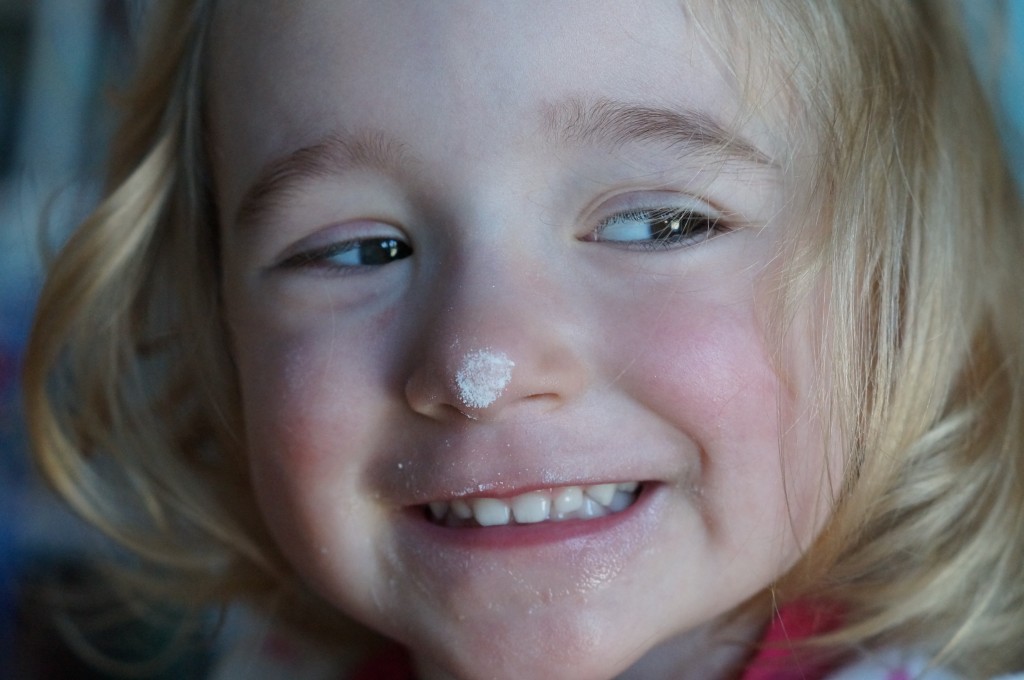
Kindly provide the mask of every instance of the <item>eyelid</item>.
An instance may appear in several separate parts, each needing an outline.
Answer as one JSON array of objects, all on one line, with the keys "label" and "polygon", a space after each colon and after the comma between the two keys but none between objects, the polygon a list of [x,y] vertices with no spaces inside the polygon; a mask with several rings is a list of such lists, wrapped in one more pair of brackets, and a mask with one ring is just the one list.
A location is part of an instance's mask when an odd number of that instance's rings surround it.
[{"label": "eyelid", "polygon": [[678,211],[689,210],[696,213],[705,214],[709,217],[722,219],[724,213],[706,199],[684,194],[666,194],[658,192],[652,195],[642,195],[635,198],[631,198],[620,208],[616,207],[615,213],[635,211],[654,210],[674,210]]},{"label": "eyelid", "polygon": [[592,223],[600,223],[617,215],[634,212],[663,210],[668,211],[682,211],[689,210],[725,222],[729,212],[720,208],[712,201],[705,197],[701,197],[690,194],[671,191],[655,191],[630,192],[629,194],[617,196],[610,200],[602,202],[601,207],[593,213],[598,217],[588,220]]},{"label": "eyelid", "polygon": [[326,248],[334,244],[352,241],[361,241],[367,239],[398,239],[409,242],[406,232],[387,221],[375,219],[358,219],[334,223],[321,227],[309,229],[307,234],[282,250],[273,259],[274,263],[281,263],[301,253]]}]

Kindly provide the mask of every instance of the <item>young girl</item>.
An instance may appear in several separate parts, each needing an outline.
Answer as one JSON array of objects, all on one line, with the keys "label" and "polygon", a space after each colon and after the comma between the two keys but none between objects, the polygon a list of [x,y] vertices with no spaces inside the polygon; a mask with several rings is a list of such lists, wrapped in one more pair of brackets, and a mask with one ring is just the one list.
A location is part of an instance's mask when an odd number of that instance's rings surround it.
[{"label": "young girl", "polygon": [[[26,373],[27,406],[38,459],[56,488],[85,516],[137,552],[190,602],[255,601],[275,620],[302,628],[331,652],[366,651],[365,677],[451,678],[985,678],[1024,670],[1024,295],[1021,208],[960,36],[961,12],[949,3],[876,0],[729,4],[706,1],[568,2],[178,0],[164,5],[116,144],[106,200],[66,244],[42,295]],[[368,644],[361,628],[408,650]]]}]

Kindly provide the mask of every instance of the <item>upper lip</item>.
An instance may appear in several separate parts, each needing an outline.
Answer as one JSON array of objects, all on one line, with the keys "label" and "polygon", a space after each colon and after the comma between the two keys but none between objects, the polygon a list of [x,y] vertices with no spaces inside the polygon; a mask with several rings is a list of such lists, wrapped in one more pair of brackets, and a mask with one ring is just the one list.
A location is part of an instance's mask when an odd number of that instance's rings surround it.
[{"label": "upper lip", "polygon": [[468,500],[475,498],[487,498],[510,499],[516,496],[535,491],[555,489],[574,486],[584,488],[590,486],[610,483],[615,484],[630,482],[636,482],[643,483],[651,480],[641,478],[625,478],[621,479],[602,479],[598,481],[583,481],[559,483],[551,483],[535,485],[526,485],[519,487],[507,487],[488,489],[466,493],[447,494],[441,497],[430,498],[427,502],[437,501]]},{"label": "upper lip", "polygon": [[648,476],[604,475],[565,481],[557,481],[551,480],[539,481],[529,475],[529,471],[523,470],[504,474],[500,472],[494,475],[495,481],[459,484],[450,481],[441,488],[435,488],[432,484],[408,490],[402,494],[401,505],[421,505],[438,501],[466,500],[479,497],[509,499],[532,491],[547,490],[573,486],[583,487],[600,484],[629,482],[634,481],[643,483],[653,480]]},{"label": "upper lip", "polygon": [[662,442],[617,443],[613,438],[590,437],[586,443],[578,439],[547,435],[542,431],[527,433],[520,431],[506,437],[482,437],[476,434],[444,438],[427,446],[423,439],[406,451],[383,456],[371,472],[382,499],[396,506],[413,506],[460,498],[487,497],[508,498],[535,490],[608,483],[635,482],[669,482],[685,472],[685,457]]}]

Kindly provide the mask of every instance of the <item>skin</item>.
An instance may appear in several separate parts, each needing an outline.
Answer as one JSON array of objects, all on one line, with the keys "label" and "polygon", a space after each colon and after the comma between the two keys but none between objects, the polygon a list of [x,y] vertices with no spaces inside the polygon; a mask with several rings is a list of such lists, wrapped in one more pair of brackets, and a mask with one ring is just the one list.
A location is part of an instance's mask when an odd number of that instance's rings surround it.
[{"label": "skin", "polygon": [[[814,307],[796,319],[783,355],[772,354],[764,330],[782,236],[800,217],[790,213],[798,168],[783,169],[784,142],[769,133],[771,108],[745,115],[735,85],[676,2],[560,2],[225,0],[216,19],[209,85],[210,146],[222,232],[223,298],[240,382],[253,481],[266,521],[292,566],[322,597],[352,617],[410,647],[423,677],[497,678],[730,677],[741,667],[764,621],[744,618],[726,630],[720,621],[786,573],[827,518],[823,435],[809,401]],[[644,481],[640,502],[613,520],[503,530],[443,530],[426,521],[424,503],[469,495],[502,496],[572,483]],[[750,145],[732,152],[652,139],[576,134],[572,107],[607,101],[702,114]],[[467,404],[455,377],[472,351],[499,352],[515,364],[498,396],[483,406]],[[624,212],[655,208],[696,213],[697,235],[687,239],[652,239],[645,222]],[[408,256],[375,266],[325,247],[361,240],[394,240]],[[294,161],[296,150],[341,137],[350,157],[327,168]],[[722,228],[701,232],[711,213]]]}]

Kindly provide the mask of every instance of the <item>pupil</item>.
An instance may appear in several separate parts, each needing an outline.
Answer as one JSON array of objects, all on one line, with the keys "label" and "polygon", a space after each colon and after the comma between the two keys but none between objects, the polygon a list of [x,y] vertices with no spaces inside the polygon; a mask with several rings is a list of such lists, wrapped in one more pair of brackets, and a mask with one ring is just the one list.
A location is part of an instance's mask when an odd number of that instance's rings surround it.
[{"label": "pupil", "polygon": [[363,242],[359,245],[361,263],[365,265],[382,265],[406,257],[411,253],[411,249],[404,243],[396,239],[382,239]]},{"label": "pupil", "polygon": [[676,217],[671,219],[660,220],[654,224],[654,236],[660,238],[664,238],[679,234],[682,230],[682,217]]}]

